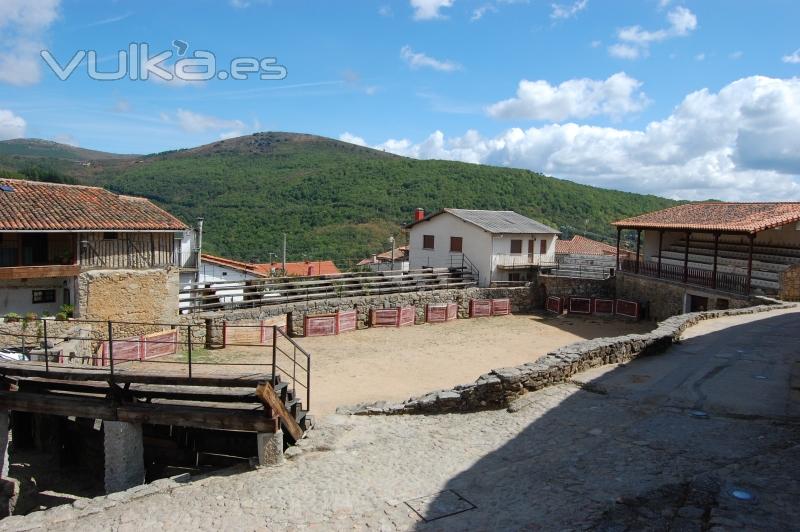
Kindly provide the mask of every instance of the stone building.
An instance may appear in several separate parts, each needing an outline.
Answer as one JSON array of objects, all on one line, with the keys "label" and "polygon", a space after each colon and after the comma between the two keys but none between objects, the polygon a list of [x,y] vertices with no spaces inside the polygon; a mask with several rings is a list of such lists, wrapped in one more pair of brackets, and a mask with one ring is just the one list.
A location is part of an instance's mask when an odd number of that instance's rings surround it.
[{"label": "stone building", "polygon": [[192,265],[193,257],[185,241],[190,230],[184,223],[146,199],[115,194],[101,188],[6,179],[0,181],[0,316],[12,313],[56,314],[65,305],[74,305],[75,316],[87,319],[142,321],[173,321],[177,315],[178,299],[178,273],[180,268]]}]

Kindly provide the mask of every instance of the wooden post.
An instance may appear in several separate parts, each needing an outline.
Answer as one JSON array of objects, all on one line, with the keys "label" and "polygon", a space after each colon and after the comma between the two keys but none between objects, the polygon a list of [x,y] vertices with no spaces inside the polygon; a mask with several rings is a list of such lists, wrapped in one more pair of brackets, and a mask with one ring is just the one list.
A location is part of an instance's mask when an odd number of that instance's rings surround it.
[{"label": "wooden post", "polygon": [[635,270],[636,273],[639,273],[640,250],[641,242],[641,229],[637,229],[636,255],[636,259]]},{"label": "wooden post", "polygon": [[751,291],[752,275],[752,266],[753,258],[754,244],[755,234],[750,234],[749,237],[748,265],[747,281],[746,292],[748,295]]},{"label": "wooden post", "polygon": [[686,235],[685,250],[684,265],[684,269],[683,282],[686,283],[688,282],[688,265],[689,251],[691,232],[686,231]]},{"label": "wooden post", "polygon": [[720,233],[714,233],[714,246],[713,265],[712,284],[712,288],[716,289],[717,287],[718,258],[719,245]]},{"label": "wooden post", "polygon": [[619,270],[620,268],[620,251],[621,233],[622,229],[618,226],[617,231],[616,256],[616,269]]},{"label": "wooden post", "polygon": [[662,250],[664,230],[660,230],[659,233],[658,265],[658,278],[661,278],[662,262]]}]

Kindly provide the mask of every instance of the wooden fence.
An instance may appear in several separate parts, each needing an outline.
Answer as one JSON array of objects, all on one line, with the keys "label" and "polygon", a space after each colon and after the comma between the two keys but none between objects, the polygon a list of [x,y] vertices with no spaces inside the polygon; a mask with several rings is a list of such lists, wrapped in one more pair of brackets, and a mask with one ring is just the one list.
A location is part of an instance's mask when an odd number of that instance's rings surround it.
[{"label": "wooden fence", "polygon": [[100,350],[100,364],[104,366],[109,365],[109,349],[113,348],[114,363],[125,361],[141,361],[176,353],[178,345],[178,331],[174,329],[168,331],[158,332],[147,335],[113,340],[110,345],[108,339],[102,342]]}]

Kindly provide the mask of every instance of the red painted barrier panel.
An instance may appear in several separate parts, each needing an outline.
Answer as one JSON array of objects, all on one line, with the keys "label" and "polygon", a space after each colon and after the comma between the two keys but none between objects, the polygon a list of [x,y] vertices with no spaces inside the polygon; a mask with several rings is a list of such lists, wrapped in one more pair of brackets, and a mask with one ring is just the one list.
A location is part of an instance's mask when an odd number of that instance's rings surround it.
[{"label": "red painted barrier panel", "polygon": [[336,321],[337,323],[337,318],[335,314],[327,314],[329,315],[304,316],[304,336],[318,336],[335,335],[337,332]]},{"label": "red painted barrier panel", "polygon": [[177,329],[158,333],[156,333],[141,337],[141,359],[145,360],[157,357],[177,353],[178,333]]},{"label": "red painted barrier panel", "polygon": [[626,300],[616,299],[615,310],[616,315],[622,316],[635,319],[639,319],[640,310],[640,306],[638,302]]},{"label": "red painted barrier panel", "polygon": [[577,314],[591,314],[592,310],[592,302],[590,298],[570,297],[569,300],[569,312]]},{"label": "red painted barrier panel", "polygon": [[401,307],[399,315],[398,326],[403,326],[414,325],[416,318],[416,311],[415,307],[411,306]]},{"label": "red painted barrier panel", "polygon": [[338,311],[336,314],[337,321],[336,334],[356,330],[357,326],[357,310],[350,310],[348,311]]},{"label": "red painted barrier panel", "polygon": [[446,309],[447,307],[446,314],[446,320],[449,321],[457,319],[458,315],[458,303],[448,303]]},{"label": "red painted barrier panel", "polygon": [[374,327],[396,327],[398,323],[398,316],[401,310],[397,308],[391,308],[389,309],[371,309],[370,324]]},{"label": "red painted barrier panel", "polygon": [[563,311],[563,303],[561,297],[552,296],[548,296],[546,303],[546,310],[553,313],[561,315]]},{"label": "red painted barrier panel", "polygon": [[614,315],[614,299],[602,299],[598,298],[593,300],[593,310],[594,314],[603,315]]},{"label": "red painted barrier panel", "polygon": [[506,298],[502,299],[491,299],[491,312],[493,316],[504,315],[510,314],[510,299]]},{"label": "red painted barrier panel", "polygon": [[469,310],[471,318],[478,317],[482,317],[491,316],[492,312],[492,300],[488,299],[470,299],[470,305]]},{"label": "red painted barrier panel", "polygon": [[[130,361],[136,361],[141,360],[141,344],[139,336],[117,340],[113,340],[113,357],[115,362]],[[101,364],[105,366],[110,364],[109,342],[105,340],[102,344],[101,360]]]}]

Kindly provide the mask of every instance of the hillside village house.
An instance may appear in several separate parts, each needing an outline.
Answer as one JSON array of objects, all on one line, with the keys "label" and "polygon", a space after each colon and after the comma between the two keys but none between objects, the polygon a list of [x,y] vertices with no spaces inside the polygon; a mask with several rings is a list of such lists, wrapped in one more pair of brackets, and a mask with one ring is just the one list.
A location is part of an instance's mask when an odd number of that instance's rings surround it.
[{"label": "hillside village house", "polygon": [[178,269],[192,264],[191,244],[187,244],[189,228],[182,222],[146,199],[115,194],[101,188],[6,179],[0,181],[0,314],[17,313],[56,314],[63,304],[75,305],[75,315],[81,318],[150,321],[175,320],[178,303]]},{"label": "hillside village house", "polygon": [[410,270],[431,267],[460,267],[463,259],[472,264],[479,274],[479,285],[484,287],[494,283],[501,283],[525,281],[541,266],[554,266],[556,242],[559,234],[557,230],[512,211],[469,210],[448,208],[426,216],[421,209],[417,209],[414,222],[408,225]]},{"label": "hillside village house", "polygon": [[369,267],[370,270],[375,272],[386,271],[409,271],[409,250],[408,246],[400,246],[396,248],[373,256],[362,260],[356,265]]},{"label": "hillside village house", "polygon": [[780,295],[783,299],[800,300],[800,203],[737,203],[709,202],[682,205],[614,222],[618,232],[618,248],[623,231],[636,231],[636,252],[632,261],[619,257],[619,269],[626,275],[653,278],[685,285],[686,309],[700,309],[705,307],[708,296],[703,289],[742,294],[757,292]]}]

